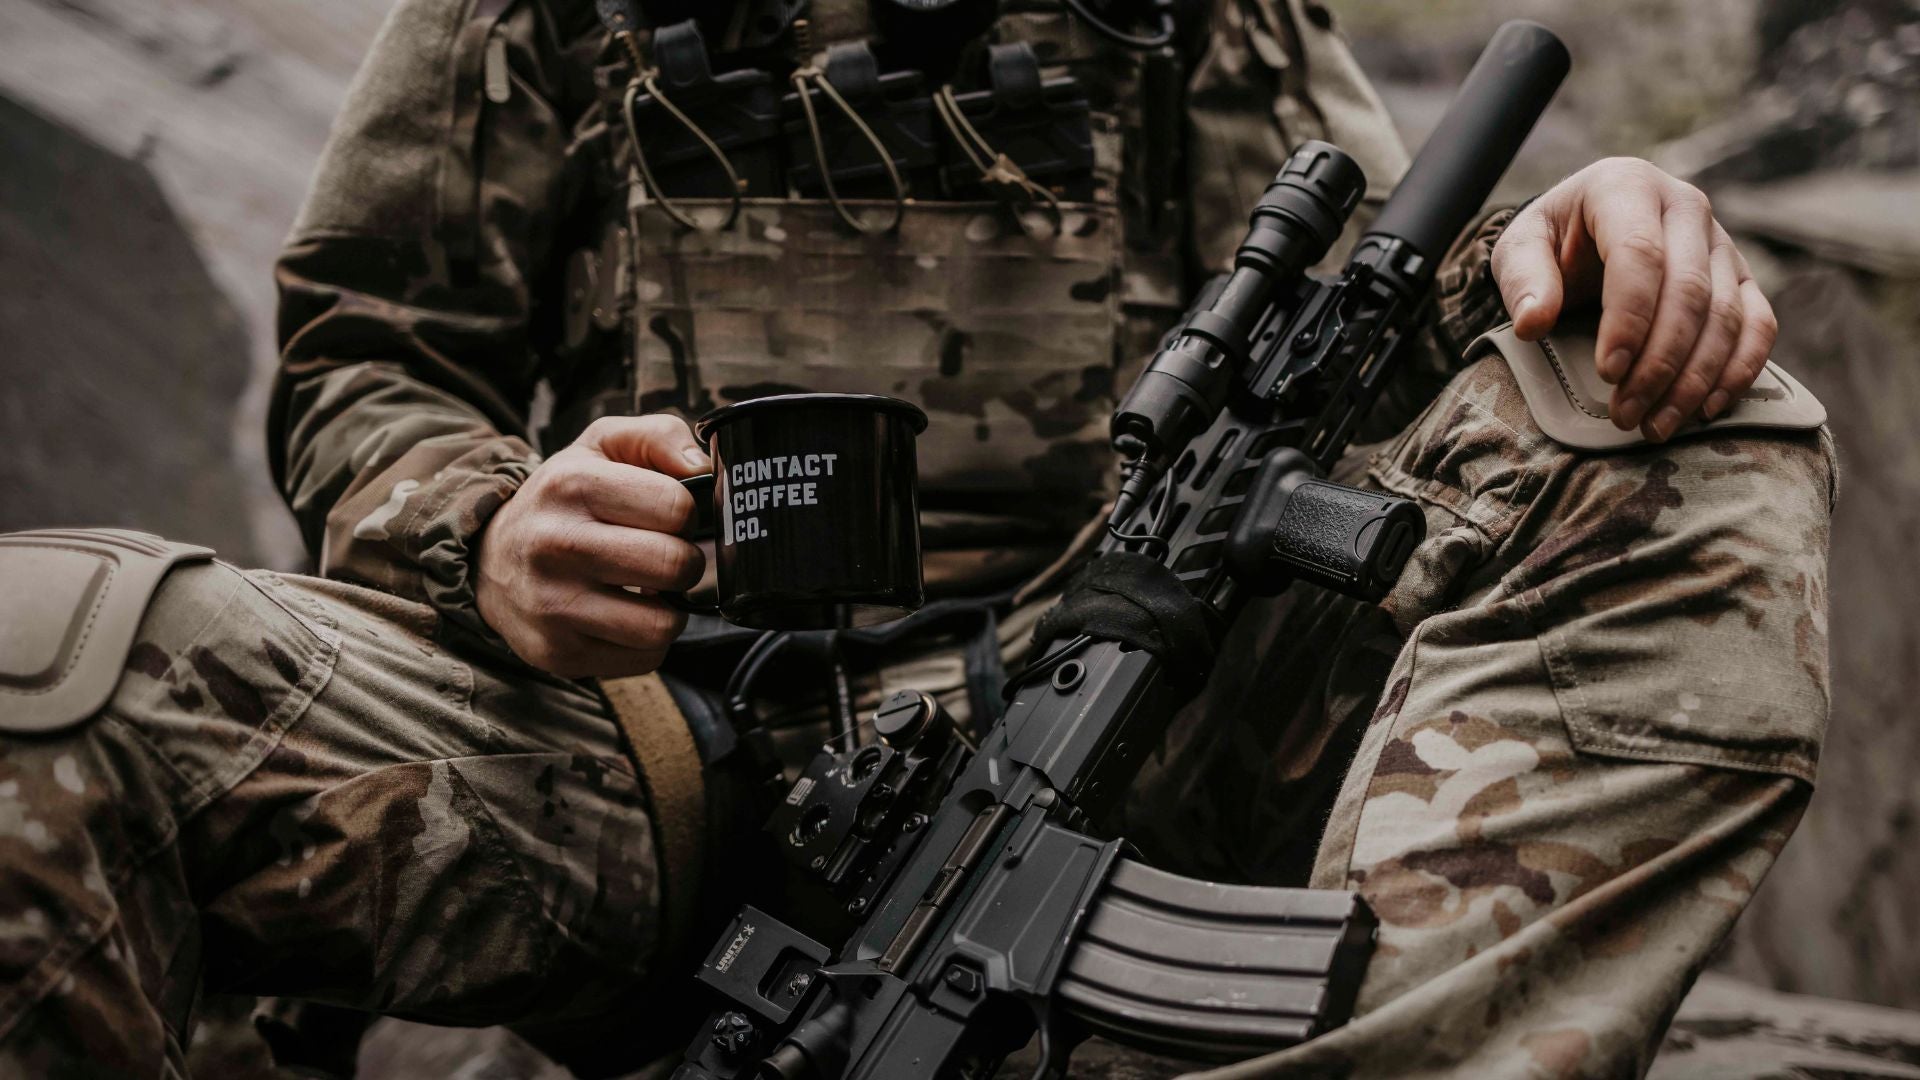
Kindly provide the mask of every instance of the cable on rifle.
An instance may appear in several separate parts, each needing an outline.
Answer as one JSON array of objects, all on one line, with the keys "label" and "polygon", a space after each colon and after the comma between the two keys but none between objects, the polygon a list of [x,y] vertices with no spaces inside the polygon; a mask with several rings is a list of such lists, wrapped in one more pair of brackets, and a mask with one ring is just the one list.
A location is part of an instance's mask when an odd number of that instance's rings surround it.
[{"label": "cable on rifle", "polygon": [[[753,690],[764,668],[788,645],[798,639],[793,631],[767,631],[758,636],[736,665],[724,689],[724,703],[729,719],[737,730],[743,731],[753,727],[773,728],[753,713]],[[856,734],[860,724],[854,712],[854,696],[846,665],[840,651],[839,634],[834,631],[827,638],[830,670],[830,691],[828,704],[830,716],[831,741],[837,741]],[[808,723],[803,716],[797,723]]]},{"label": "cable on rifle", "polygon": [[752,711],[752,688],[765,664],[790,640],[790,634],[782,631],[768,631],[759,635],[741,658],[730,675],[724,693],[724,700],[727,713],[737,730],[743,730],[758,723]]},{"label": "cable on rifle", "polygon": [[1062,646],[1010,676],[1002,691],[1002,699],[1011,701],[1017,689],[1027,681],[1045,674],[1093,642],[1092,636],[1083,634],[1075,637]]},{"label": "cable on rifle", "polygon": [[[1171,484],[1162,489],[1161,500],[1147,531],[1140,533],[1128,533],[1121,531],[1117,518],[1110,518],[1107,527],[1108,534],[1114,539],[1123,543],[1139,543],[1148,546],[1149,552],[1163,558],[1170,553],[1170,543],[1166,534],[1171,520],[1171,512],[1175,502]],[[1139,459],[1128,461],[1126,467],[1129,471],[1142,467]]]}]

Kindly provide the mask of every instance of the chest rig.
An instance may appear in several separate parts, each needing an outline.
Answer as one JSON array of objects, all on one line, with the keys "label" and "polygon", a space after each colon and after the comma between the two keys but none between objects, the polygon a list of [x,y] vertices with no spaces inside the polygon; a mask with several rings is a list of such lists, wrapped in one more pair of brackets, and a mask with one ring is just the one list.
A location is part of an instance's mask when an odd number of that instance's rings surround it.
[{"label": "chest rig", "polygon": [[915,402],[932,420],[920,443],[922,504],[930,586],[947,577],[1011,579],[1045,561],[1111,494],[1116,477],[1107,428],[1114,404],[1189,292],[1181,264],[1184,212],[1177,197],[1186,58],[1172,45],[1148,51],[1118,45],[1052,2],[1002,2],[971,44],[934,59],[886,40],[867,0],[812,0],[786,33],[765,42],[722,29],[711,43],[695,21],[616,34],[626,66],[605,79],[614,192],[600,212],[598,236],[570,261],[564,359],[548,446],[561,445],[599,414],[672,411],[690,420],[717,406],[768,394],[813,391],[887,394]]}]

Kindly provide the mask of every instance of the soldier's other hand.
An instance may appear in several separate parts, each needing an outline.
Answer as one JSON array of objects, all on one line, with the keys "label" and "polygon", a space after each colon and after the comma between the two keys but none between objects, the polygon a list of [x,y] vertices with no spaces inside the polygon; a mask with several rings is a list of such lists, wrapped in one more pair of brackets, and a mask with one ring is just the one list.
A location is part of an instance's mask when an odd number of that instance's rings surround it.
[{"label": "soldier's other hand", "polygon": [[683,421],[669,416],[603,418],[590,425],[574,443],[539,465],[489,522],[480,541],[476,602],[483,618],[523,660],[562,677],[606,677],[646,673],[657,667],[685,624],[685,615],[658,599],[628,591],[629,586],[656,591],[692,588],[704,571],[704,555],[679,535],[694,515],[693,499],[676,479],[707,472],[711,465]]},{"label": "soldier's other hand", "polygon": [[1660,442],[1695,414],[1711,419],[1725,412],[1758,375],[1771,352],[1777,329],[1774,314],[1733,241],[1714,218],[1707,197],[1696,188],[1639,159],[1615,158],[1597,162],[1561,182],[1518,214],[1503,233],[1493,252],[1493,273],[1521,339],[1536,340],[1552,329],[1564,308],[1600,301],[1600,317],[1595,359],[1601,377],[1615,386],[1608,412],[1623,431],[1639,426],[1647,438]]}]

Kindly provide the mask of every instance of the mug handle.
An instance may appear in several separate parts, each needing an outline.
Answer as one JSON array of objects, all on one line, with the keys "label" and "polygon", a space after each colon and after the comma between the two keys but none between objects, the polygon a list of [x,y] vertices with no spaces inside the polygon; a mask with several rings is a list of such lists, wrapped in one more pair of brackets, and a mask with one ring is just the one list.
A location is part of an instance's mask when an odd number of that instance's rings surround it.
[{"label": "mug handle", "polygon": [[[680,482],[694,498],[695,508],[692,522],[681,536],[691,541],[712,538],[717,535],[713,504],[714,474],[707,473],[681,479]],[[683,591],[661,591],[655,594],[664,603],[685,613],[720,617],[719,606],[699,604],[690,600]]]}]

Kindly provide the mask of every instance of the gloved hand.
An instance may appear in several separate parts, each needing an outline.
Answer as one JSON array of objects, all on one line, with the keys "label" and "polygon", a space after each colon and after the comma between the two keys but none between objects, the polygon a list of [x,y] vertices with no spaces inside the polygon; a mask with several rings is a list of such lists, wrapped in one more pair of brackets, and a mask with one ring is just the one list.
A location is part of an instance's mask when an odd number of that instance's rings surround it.
[{"label": "gloved hand", "polygon": [[1755,282],[1748,265],[1698,189],[1639,159],[1610,157],[1575,173],[1524,208],[1505,229],[1493,252],[1493,272],[1519,337],[1533,341],[1549,333],[1565,308],[1600,301],[1600,317],[1595,359],[1600,376],[1615,387],[1608,413],[1623,431],[1639,425],[1648,439],[1662,441],[1697,412],[1709,420],[1721,414],[1758,377],[1778,333],[1773,310]]},{"label": "gloved hand", "polygon": [[659,416],[602,418],[589,426],[574,443],[539,465],[489,522],[480,540],[476,602],[482,617],[525,662],[562,677],[607,677],[647,673],[657,667],[685,625],[685,615],[662,601],[624,589],[633,585],[650,591],[687,589],[700,580],[705,560],[699,548],[677,535],[693,518],[694,500],[676,479],[710,471],[710,462],[680,418]]}]

